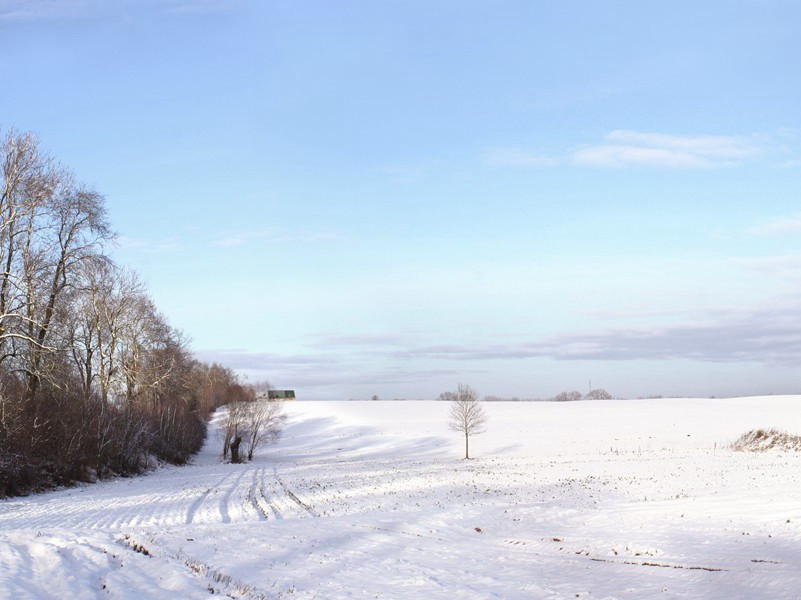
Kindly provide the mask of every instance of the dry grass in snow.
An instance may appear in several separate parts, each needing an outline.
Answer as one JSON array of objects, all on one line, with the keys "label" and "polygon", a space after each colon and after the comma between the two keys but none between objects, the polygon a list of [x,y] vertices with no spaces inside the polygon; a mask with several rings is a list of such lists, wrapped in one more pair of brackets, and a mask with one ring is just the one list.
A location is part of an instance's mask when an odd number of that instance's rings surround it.
[{"label": "dry grass in snow", "polygon": [[441,402],[297,402],[286,405],[290,417],[280,444],[259,451],[250,464],[220,464],[220,437],[212,430],[203,450],[191,466],[162,468],[152,474],[0,502],[0,596],[17,599],[60,598],[208,598],[211,593],[237,598],[466,598],[606,598],[799,598],[801,579],[801,452],[734,452],[729,443],[743,431],[779,423],[791,430],[801,430],[801,397],[772,397],[722,400],[696,399],[487,404],[487,432],[471,440],[471,461],[464,460],[463,437],[448,430],[448,404]]},{"label": "dry grass in snow", "polygon": [[756,429],[747,432],[738,438],[732,445],[733,450],[741,451],[762,452],[771,450],[792,451],[796,452],[801,451],[801,436],[790,434],[786,432],[775,429]]}]

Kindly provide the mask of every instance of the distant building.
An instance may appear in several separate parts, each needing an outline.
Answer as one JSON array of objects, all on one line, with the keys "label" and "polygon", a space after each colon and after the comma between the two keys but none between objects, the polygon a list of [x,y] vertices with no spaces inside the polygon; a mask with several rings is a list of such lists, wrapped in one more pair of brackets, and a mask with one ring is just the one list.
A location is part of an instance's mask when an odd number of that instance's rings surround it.
[{"label": "distant building", "polygon": [[287,401],[296,399],[294,390],[269,390],[267,393],[267,399],[273,401]]}]

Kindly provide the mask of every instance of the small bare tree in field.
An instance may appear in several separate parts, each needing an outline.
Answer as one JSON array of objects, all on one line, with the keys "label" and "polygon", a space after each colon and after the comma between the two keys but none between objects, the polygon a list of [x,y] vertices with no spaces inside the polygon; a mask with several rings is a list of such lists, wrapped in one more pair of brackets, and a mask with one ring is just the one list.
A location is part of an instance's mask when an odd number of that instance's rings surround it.
[{"label": "small bare tree in field", "polygon": [[223,425],[223,458],[226,458],[230,451],[232,464],[241,462],[239,448],[243,440],[245,434],[246,412],[246,402],[238,401],[227,404],[228,413],[225,421]]},{"label": "small bare tree in field", "polygon": [[262,401],[253,402],[248,408],[247,415],[248,420],[247,429],[247,460],[252,460],[254,451],[261,445],[270,445],[277,442],[281,436],[283,423],[286,419],[281,402]]},{"label": "small bare tree in field", "polygon": [[486,425],[488,418],[478,399],[477,391],[467,385],[459,384],[456,392],[444,392],[439,399],[451,401],[449,428],[453,431],[463,433],[465,437],[465,459],[469,459],[469,439],[471,435],[477,435],[486,431]]},{"label": "small bare tree in field", "polygon": [[[223,426],[223,455],[224,459],[230,452],[232,463],[239,463],[245,459],[252,460],[254,452],[258,447],[273,444],[280,439],[283,424],[286,419],[281,403],[262,400],[244,402],[236,402],[228,405],[228,414]],[[240,452],[240,446],[244,442],[244,451]]]}]

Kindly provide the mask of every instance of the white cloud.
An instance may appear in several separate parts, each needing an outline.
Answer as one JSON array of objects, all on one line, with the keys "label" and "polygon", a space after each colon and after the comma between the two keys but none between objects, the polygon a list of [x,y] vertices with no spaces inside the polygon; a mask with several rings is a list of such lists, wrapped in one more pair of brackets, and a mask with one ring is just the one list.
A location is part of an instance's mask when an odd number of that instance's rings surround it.
[{"label": "white cloud", "polygon": [[766,236],[780,236],[801,233],[801,212],[791,215],[775,219],[748,229],[747,232],[753,235]]},{"label": "white cloud", "polygon": [[798,272],[801,271],[801,255],[782,255],[777,256],[754,258],[748,258],[740,259],[736,261],[740,266],[756,271],[767,273],[784,273],[791,274],[794,279],[798,277]]},{"label": "white cloud", "polygon": [[670,149],[612,145],[601,145],[583,148],[574,152],[571,158],[574,163],[583,166],[620,168],[638,166],[651,167],[692,169],[697,168],[708,168],[716,166],[712,161],[689,153]]},{"label": "white cloud", "polygon": [[583,147],[571,153],[571,159],[576,165],[617,168],[630,167],[645,167],[695,169],[734,167],[762,157],[777,150],[776,145],[766,136],[760,135],[738,136],[712,135],[690,135],[686,136],[621,130],[615,130],[606,135],[602,143]]},{"label": "white cloud", "polygon": [[200,15],[218,13],[223,12],[231,8],[232,0],[197,0],[193,1],[176,1],[167,2],[168,6],[163,9],[165,13],[173,14]]},{"label": "white cloud", "polygon": [[[787,136],[772,136],[764,134],[738,135],[683,135],[625,130],[615,130],[606,134],[599,143],[585,144],[560,156],[551,156],[516,147],[501,147],[488,149],[482,156],[483,163],[490,165],[516,167],[542,167],[563,164],[572,164],[578,166],[609,168],[630,168],[703,169],[728,168],[773,160],[776,166],[794,165],[798,160],[785,157],[790,151],[778,137],[786,140]],[[780,163],[777,159],[783,155],[784,159]]]},{"label": "white cloud", "polygon": [[87,2],[83,0],[0,0],[0,20],[32,20],[62,18],[72,18],[84,15],[87,9]]},{"label": "white cloud", "polygon": [[623,130],[617,130],[609,133],[604,139],[612,142],[647,147],[675,150],[713,159],[738,159],[763,154],[766,145],[771,144],[765,135],[736,136],[706,135],[682,136],[654,133],[646,133]]},{"label": "white cloud", "polygon": [[169,252],[181,248],[177,238],[150,239],[130,237],[128,236],[120,236],[117,240],[120,247],[125,250],[148,254]]},{"label": "white cloud", "polygon": [[112,13],[122,7],[140,9],[154,9],[158,12],[180,15],[185,14],[206,14],[222,12],[229,9],[234,4],[232,0],[118,0],[111,1],[107,0],[0,0],[0,21],[60,19],[84,18],[101,14]]}]

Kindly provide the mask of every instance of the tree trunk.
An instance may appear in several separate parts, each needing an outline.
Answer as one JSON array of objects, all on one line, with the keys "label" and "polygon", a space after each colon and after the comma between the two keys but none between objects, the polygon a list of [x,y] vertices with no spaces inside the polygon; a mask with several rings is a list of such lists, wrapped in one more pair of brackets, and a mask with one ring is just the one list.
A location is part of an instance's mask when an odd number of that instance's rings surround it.
[{"label": "tree trunk", "polygon": [[466,431],[465,434],[465,459],[469,459],[469,435]]},{"label": "tree trunk", "polygon": [[241,436],[236,436],[230,445],[231,459],[231,463],[240,463],[241,461],[239,454],[239,448],[242,441]]}]

